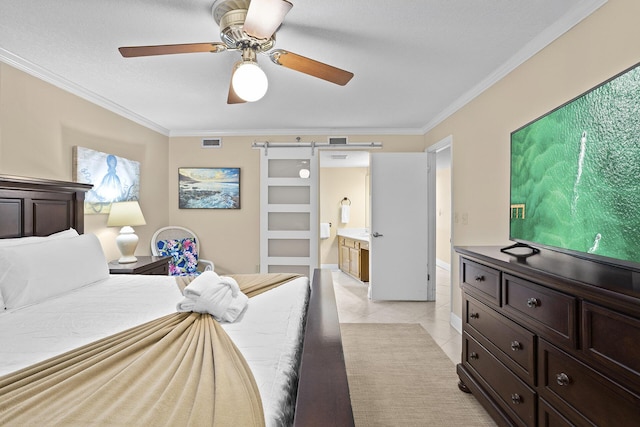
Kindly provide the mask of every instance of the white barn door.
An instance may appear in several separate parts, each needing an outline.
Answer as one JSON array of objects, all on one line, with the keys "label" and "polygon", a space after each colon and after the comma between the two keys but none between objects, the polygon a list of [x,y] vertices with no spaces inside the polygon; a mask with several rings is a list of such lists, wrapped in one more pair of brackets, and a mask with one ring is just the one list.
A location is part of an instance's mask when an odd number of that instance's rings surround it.
[{"label": "white barn door", "polygon": [[318,170],[317,151],[311,148],[266,147],[261,149],[260,178],[261,185],[260,198],[260,273],[290,272],[303,274],[311,277],[314,269],[318,267]]}]

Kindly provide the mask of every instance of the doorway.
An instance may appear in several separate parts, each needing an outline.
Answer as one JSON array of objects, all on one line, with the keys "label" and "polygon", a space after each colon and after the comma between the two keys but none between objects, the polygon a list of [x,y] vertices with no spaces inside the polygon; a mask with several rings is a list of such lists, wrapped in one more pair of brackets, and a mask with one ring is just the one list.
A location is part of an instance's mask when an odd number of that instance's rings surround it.
[{"label": "doorway", "polygon": [[[430,175],[429,226],[429,235],[430,245],[429,257],[430,275],[436,278],[433,282],[435,286],[436,302],[445,300],[448,304],[450,312],[453,312],[451,305],[453,299],[451,281],[452,233],[452,146],[453,138],[448,136],[428,148],[430,167]],[[453,316],[450,321],[454,322]]]},{"label": "doorway", "polygon": [[[331,222],[330,237],[326,239],[320,239],[320,263],[323,268],[338,270],[338,256],[337,229],[343,227],[368,228],[370,224],[368,203],[369,183],[368,177],[369,159],[369,151],[341,150],[341,151],[319,150],[320,154],[320,181],[319,222]],[[433,277],[439,278],[440,274],[436,275],[436,265],[439,273],[445,272],[445,282],[449,285],[437,292],[434,279],[433,295],[439,300],[451,304],[452,299],[450,282],[452,227],[452,188],[451,184],[452,176],[452,146],[453,138],[450,136],[426,149],[431,166],[434,171],[430,184],[434,188],[430,192],[432,198],[429,202],[429,219],[432,223],[429,235],[430,242],[428,263],[433,266]],[[356,207],[363,202],[367,206],[362,217],[358,217],[357,210],[351,209],[353,222],[346,224],[339,223],[339,203],[346,196],[352,201],[352,206]],[[361,168],[359,173],[354,171],[337,173],[335,168]],[[327,185],[327,175],[333,176]]]},{"label": "doorway", "polygon": [[[319,155],[319,223],[329,224],[329,234],[320,236],[319,244],[320,264],[322,268],[338,270],[339,255],[337,229],[346,228],[367,231],[369,226],[369,151],[363,151],[342,149],[338,150],[323,149],[318,151]],[[349,215],[347,223],[342,221],[341,209],[343,204],[349,204]]]}]

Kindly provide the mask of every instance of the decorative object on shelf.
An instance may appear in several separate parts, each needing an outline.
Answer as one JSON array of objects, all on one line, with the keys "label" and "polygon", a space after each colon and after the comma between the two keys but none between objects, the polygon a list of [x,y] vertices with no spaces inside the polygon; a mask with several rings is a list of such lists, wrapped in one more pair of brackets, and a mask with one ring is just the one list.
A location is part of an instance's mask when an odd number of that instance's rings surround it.
[{"label": "decorative object on shelf", "polygon": [[240,168],[199,168],[181,167],[179,170],[179,209],[240,209]]},{"label": "decorative object on shelf", "polygon": [[107,223],[107,226],[118,226],[122,227],[119,234],[116,239],[116,243],[122,255],[118,261],[120,264],[131,263],[138,261],[134,255],[138,242],[139,238],[134,232],[133,226],[143,225],[147,224],[137,201],[128,201],[126,202],[117,202],[112,204]]},{"label": "decorative object on shelf", "polygon": [[86,193],[85,200],[85,214],[108,214],[112,202],[139,200],[140,174],[140,163],[132,160],[82,147],[75,146],[73,150],[73,175],[76,182],[92,184],[93,188]]}]

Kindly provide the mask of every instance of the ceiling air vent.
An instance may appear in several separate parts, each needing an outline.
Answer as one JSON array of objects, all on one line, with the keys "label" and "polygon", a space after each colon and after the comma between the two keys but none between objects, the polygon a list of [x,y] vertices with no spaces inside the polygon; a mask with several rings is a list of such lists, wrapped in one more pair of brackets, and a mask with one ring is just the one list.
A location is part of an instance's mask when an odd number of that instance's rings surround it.
[{"label": "ceiling air vent", "polygon": [[202,148],[220,148],[222,144],[221,138],[210,138],[206,139],[202,139]]},{"label": "ceiling air vent", "polygon": [[348,142],[347,137],[329,137],[328,140],[329,144],[334,145],[346,145]]}]

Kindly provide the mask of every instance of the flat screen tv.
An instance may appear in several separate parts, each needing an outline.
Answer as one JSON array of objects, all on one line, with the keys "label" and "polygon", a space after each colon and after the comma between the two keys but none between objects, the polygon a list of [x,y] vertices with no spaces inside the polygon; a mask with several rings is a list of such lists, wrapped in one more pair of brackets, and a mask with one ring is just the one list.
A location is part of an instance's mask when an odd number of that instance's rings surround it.
[{"label": "flat screen tv", "polygon": [[543,247],[598,261],[623,266],[640,272],[640,63],[511,133],[510,216],[510,239],[534,247]]}]

